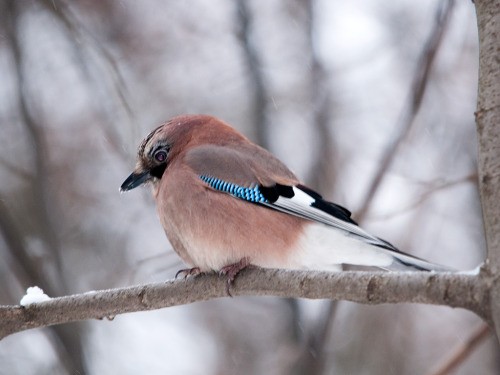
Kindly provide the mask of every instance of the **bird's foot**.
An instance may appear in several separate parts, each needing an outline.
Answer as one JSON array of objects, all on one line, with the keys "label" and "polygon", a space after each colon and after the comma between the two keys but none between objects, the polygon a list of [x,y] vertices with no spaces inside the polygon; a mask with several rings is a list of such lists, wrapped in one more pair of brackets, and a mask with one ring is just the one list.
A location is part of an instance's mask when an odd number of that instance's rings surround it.
[{"label": "bird's foot", "polygon": [[224,276],[222,275],[227,275],[226,291],[228,296],[232,297],[230,292],[230,288],[237,274],[242,270],[246,268],[258,268],[258,266],[252,265],[248,257],[243,257],[239,262],[225,266],[219,271],[219,277]]},{"label": "bird's foot", "polygon": [[177,272],[175,276],[175,280],[181,274],[183,274],[185,279],[188,276],[195,276],[201,273],[201,271],[199,267],[195,267],[193,268],[182,269]]}]

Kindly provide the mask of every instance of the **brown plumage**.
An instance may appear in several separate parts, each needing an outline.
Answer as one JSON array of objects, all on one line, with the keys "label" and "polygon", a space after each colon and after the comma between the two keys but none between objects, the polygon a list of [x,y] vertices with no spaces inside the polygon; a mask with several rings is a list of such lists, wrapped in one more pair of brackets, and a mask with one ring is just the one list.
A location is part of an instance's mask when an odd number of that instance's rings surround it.
[{"label": "brown plumage", "polygon": [[285,165],[266,150],[254,144],[223,121],[204,115],[192,116],[175,117],[152,131],[139,146],[136,169],[122,185],[121,190],[126,191],[146,182],[151,183],[160,221],[175,251],[188,266],[198,271],[228,271],[231,276],[250,263],[260,267],[283,268],[334,269],[345,263],[386,268],[441,269],[441,267],[403,253],[390,244],[362,230],[350,217],[350,212],[340,206],[323,200],[320,195],[300,184],[299,179]]}]

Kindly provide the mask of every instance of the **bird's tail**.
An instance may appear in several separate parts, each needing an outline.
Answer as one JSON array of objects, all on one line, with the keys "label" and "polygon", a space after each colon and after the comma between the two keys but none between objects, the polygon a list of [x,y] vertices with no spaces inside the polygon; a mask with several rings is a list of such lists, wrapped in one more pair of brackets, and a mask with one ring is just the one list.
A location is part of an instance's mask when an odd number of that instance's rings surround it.
[{"label": "bird's tail", "polygon": [[394,261],[388,268],[390,270],[399,271],[397,270],[406,271],[412,270],[421,271],[449,272],[455,272],[453,268],[433,263],[417,257],[407,254],[396,249],[394,250],[390,250],[386,248],[385,250],[393,257]]},{"label": "bird's tail", "polygon": [[296,255],[288,266],[290,268],[300,268],[338,271],[340,265],[350,266],[373,267],[381,269],[397,271],[425,271],[448,272],[455,271],[450,268],[429,262],[401,251],[388,242],[368,234],[364,237],[357,235],[349,234],[321,224],[315,223],[306,227],[303,240],[295,253]]}]

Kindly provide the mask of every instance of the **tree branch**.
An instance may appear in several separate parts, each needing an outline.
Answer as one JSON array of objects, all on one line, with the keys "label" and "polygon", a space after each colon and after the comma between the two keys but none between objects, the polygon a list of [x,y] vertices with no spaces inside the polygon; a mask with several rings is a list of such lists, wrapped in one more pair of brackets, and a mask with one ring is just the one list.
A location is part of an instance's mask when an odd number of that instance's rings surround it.
[{"label": "tree branch", "polygon": [[478,25],[480,49],[478,104],[476,118],[478,132],[479,150],[479,181],[486,235],[486,239],[491,271],[497,274],[500,270],[500,222],[497,217],[500,210],[500,164],[500,78],[500,36],[498,32],[498,25],[500,21],[500,12],[496,1],[477,1],[476,6],[478,17]]},{"label": "tree branch", "polygon": [[[500,167],[500,35],[497,28],[500,23],[500,7],[498,1],[490,0],[475,0],[477,16],[480,54],[479,59],[478,102],[476,116],[478,135],[478,162],[479,188],[481,200],[487,248],[487,255],[486,266],[492,275],[499,275],[500,269]],[[497,338],[500,338],[500,279],[498,276],[492,292],[491,305],[492,316],[495,323]]]},{"label": "tree branch", "polygon": [[[416,272],[372,272],[348,271],[335,273],[265,269],[243,270],[236,280],[230,292],[235,296],[273,296],[318,299],[346,300],[370,305],[389,303],[420,303],[464,308],[473,311],[489,323],[491,317],[489,311],[489,293],[490,279],[484,274]],[[46,302],[25,307],[17,306],[0,306],[0,338],[23,330],[87,319],[100,319],[124,313],[150,310],[225,297],[225,279],[213,274],[207,274],[185,280],[176,280],[137,286],[91,292],[56,298]]]}]

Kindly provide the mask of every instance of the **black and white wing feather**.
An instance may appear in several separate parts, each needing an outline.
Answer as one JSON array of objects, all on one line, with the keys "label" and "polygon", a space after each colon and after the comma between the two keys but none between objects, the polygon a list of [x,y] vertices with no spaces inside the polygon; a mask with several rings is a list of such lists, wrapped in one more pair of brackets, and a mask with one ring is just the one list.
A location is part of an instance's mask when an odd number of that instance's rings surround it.
[{"label": "black and white wing feather", "polygon": [[395,251],[399,251],[393,245],[374,236],[365,231],[357,225],[357,223],[350,218],[351,213],[343,207],[327,201],[323,200],[321,196],[315,192],[301,185],[295,186],[286,186],[277,184],[272,187],[260,187],[261,191],[268,201],[261,204],[272,208],[310,220],[322,223],[340,230],[346,233],[372,245]]},{"label": "black and white wing feather", "polygon": [[369,233],[358,226],[356,222],[351,219],[351,213],[343,207],[324,200],[319,194],[302,185],[292,186],[288,186],[277,184],[271,187],[258,187],[267,201],[259,203],[273,209],[274,209],[306,219],[321,223],[336,229],[348,236],[385,250],[391,254],[397,262],[405,266],[420,270],[450,271],[450,269],[439,265],[433,264],[422,259],[412,256],[401,251],[391,244]]}]

